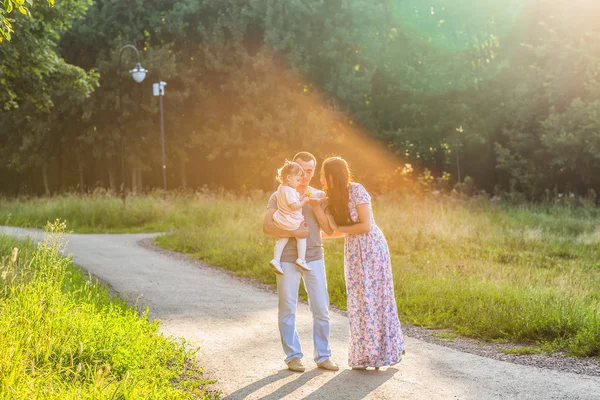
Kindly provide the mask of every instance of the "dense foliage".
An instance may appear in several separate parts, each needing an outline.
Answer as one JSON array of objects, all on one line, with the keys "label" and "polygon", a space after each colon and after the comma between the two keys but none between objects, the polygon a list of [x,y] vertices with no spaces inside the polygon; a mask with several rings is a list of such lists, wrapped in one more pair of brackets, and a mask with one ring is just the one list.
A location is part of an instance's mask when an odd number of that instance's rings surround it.
[{"label": "dense foliage", "polygon": [[[272,187],[275,168],[299,149],[312,151],[321,158],[336,152],[350,159],[358,177],[382,189],[400,186],[406,177],[445,184],[447,188],[464,179],[489,193],[499,190],[519,192],[531,199],[568,192],[594,197],[600,186],[599,48],[600,29],[597,24],[600,6],[588,1],[512,0],[505,2],[452,0],[324,0],[278,2],[269,0],[142,0],[130,3],[116,0],[57,0],[53,9],[40,2],[31,6],[31,17],[15,13],[13,40],[0,43],[0,168],[1,190],[8,194],[54,192],[79,186],[82,190],[100,186],[117,189],[123,172],[130,188],[162,185],[158,102],[151,92],[151,84],[160,80],[168,82],[164,101],[169,186]],[[137,46],[149,75],[138,85],[126,74],[135,64],[135,53],[126,49],[120,69],[123,79],[123,115],[119,106],[119,53],[128,42]],[[122,138],[126,171],[120,170]]]}]

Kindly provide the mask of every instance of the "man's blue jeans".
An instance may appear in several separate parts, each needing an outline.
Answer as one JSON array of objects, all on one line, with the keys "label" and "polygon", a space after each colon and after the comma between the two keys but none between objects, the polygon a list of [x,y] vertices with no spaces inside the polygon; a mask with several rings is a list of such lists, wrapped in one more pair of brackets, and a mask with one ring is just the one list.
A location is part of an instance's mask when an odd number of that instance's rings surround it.
[{"label": "man's blue jeans", "polygon": [[330,321],[328,310],[329,304],[324,259],[307,262],[312,271],[301,271],[295,264],[286,262],[280,263],[285,275],[277,275],[277,288],[279,300],[279,309],[278,320],[283,349],[286,355],[285,363],[287,363],[296,358],[302,358],[303,355],[296,327],[296,312],[300,279],[303,279],[313,317],[313,327],[314,359],[316,363],[320,363],[331,357],[331,351],[329,343]]}]

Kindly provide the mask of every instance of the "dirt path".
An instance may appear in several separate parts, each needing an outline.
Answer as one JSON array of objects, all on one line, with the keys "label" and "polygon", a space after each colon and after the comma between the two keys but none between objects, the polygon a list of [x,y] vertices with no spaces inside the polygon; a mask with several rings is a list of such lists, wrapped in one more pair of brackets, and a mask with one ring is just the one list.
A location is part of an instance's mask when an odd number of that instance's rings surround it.
[{"label": "dirt path", "polygon": [[[348,320],[343,316],[332,312],[331,341],[333,359],[343,368],[337,373],[317,369],[312,359],[311,320],[308,306],[299,303],[297,324],[305,355],[306,372],[302,374],[292,373],[285,368],[277,327],[277,297],[269,291],[262,290],[210,267],[203,267],[182,257],[172,257],[140,245],[140,241],[153,237],[147,234],[125,235],[73,235],[68,238],[67,254],[73,254],[74,261],[133,301],[137,300],[151,308],[150,316],[162,320],[162,330],[165,334],[183,337],[200,346],[199,359],[209,377],[220,379],[217,385],[226,399],[364,399],[600,399],[600,378],[513,364],[461,352],[412,338],[406,337],[407,355],[400,365],[380,371],[351,371],[347,365]],[[35,239],[41,238],[42,232],[15,228],[0,228],[8,234],[19,236],[31,235]]]}]

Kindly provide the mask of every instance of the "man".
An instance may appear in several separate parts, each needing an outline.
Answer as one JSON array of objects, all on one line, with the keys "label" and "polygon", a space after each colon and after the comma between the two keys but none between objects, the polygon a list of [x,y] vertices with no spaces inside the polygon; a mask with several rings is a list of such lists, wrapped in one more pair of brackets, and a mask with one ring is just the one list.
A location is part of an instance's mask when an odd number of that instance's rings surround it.
[{"label": "man", "polygon": [[304,281],[313,318],[314,359],[319,368],[336,371],[340,368],[330,360],[331,350],[329,344],[330,320],[328,310],[329,304],[322,243],[321,228],[328,236],[333,233],[330,228],[320,200],[324,198],[324,192],[308,186],[316,171],[316,158],[308,152],[300,152],[292,159],[304,169],[304,176],[297,190],[302,196],[310,190],[312,192],[310,204],[303,207],[305,224],[295,231],[285,231],[278,228],[273,221],[273,214],[278,209],[275,193],[270,198],[263,222],[263,232],[273,237],[307,238],[306,261],[311,271],[299,270],[294,263],[297,257],[296,240],[290,240],[284,249],[281,259],[281,266],[285,274],[277,275],[278,309],[278,321],[283,349],[286,355],[285,361],[289,369],[296,372],[304,372],[305,368],[302,362],[303,355],[295,323],[296,310],[300,278]]}]

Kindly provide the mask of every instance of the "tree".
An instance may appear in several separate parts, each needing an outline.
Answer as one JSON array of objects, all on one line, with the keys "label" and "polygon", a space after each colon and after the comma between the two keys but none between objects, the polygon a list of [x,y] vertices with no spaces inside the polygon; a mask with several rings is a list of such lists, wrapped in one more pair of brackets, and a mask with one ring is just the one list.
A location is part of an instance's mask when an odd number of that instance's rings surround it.
[{"label": "tree", "polygon": [[[513,0],[500,4],[465,0],[399,1],[334,0],[330,1],[212,0],[141,0],[130,4],[115,0],[95,0],[86,11],[86,1],[64,0],[52,8],[40,6],[30,18],[15,12],[13,40],[0,46],[0,84],[8,89],[0,93],[0,144],[4,169],[18,170],[21,177],[10,178],[15,191],[21,181],[35,184],[35,191],[42,191],[40,168],[47,163],[47,187],[107,185],[115,189],[119,172],[124,172],[129,186],[162,185],[157,102],[151,95],[150,84],[160,79],[168,82],[165,117],[169,186],[177,182],[184,186],[271,187],[272,170],[298,147],[308,148],[321,156],[339,152],[356,161],[393,157],[373,167],[367,178],[390,187],[399,183],[382,172],[405,162],[429,180],[471,177],[480,189],[517,189],[538,200],[547,190],[598,191],[600,166],[596,157],[596,108],[600,99],[597,20],[600,6],[573,7],[557,0],[540,9],[536,3]],[[135,62],[132,53],[124,52],[122,71],[118,71],[118,52],[127,42],[136,45],[149,74],[140,86],[125,75]],[[123,75],[123,116],[118,103],[119,74]],[[125,172],[120,170],[120,138],[125,142]],[[63,91],[59,85],[71,85],[75,91]]]},{"label": "tree", "polygon": [[[3,162],[1,167],[23,172],[28,170],[41,168],[43,173],[50,160],[49,155],[53,147],[48,144],[56,146],[59,142],[53,139],[62,136],[72,120],[68,119],[59,119],[60,112],[55,113],[56,109],[69,109],[76,122],[80,117],[75,110],[80,110],[84,100],[91,92],[97,80],[96,74],[67,63],[56,51],[57,37],[85,12],[86,2],[77,0],[65,0],[51,8],[40,8],[34,16],[16,15],[13,22],[20,32],[10,41],[0,45],[0,82],[5,89],[0,94],[0,158]],[[44,179],[46,191],[49,191],[48,180]]]},{"label": "tree", "polygon": [[[14,10],[18,10],[21,14],[26,15],[30,15],[29,7],[33,6],[33,0],[6,0],[2,3],[0,3],[0,43],[4,40],[11,40],[11,35],[14,31],[9,14],[11,14]],[[53,5],[55,0],[47,0],[47,4]]]}]

